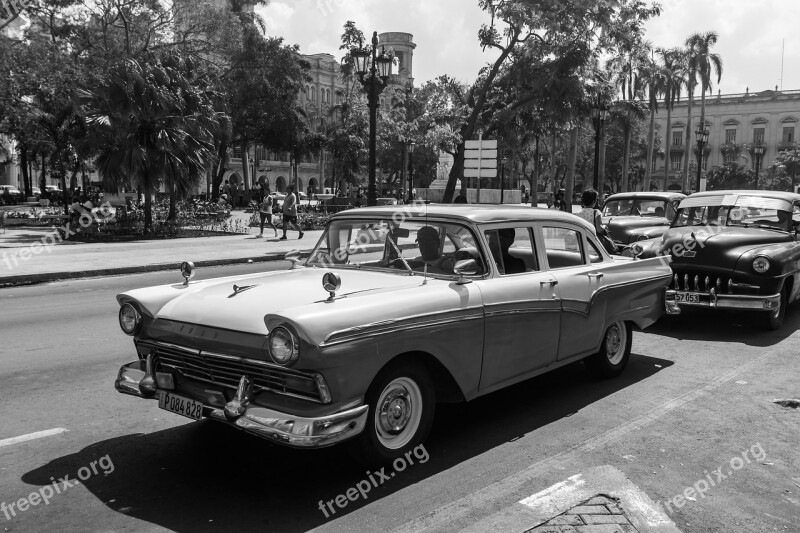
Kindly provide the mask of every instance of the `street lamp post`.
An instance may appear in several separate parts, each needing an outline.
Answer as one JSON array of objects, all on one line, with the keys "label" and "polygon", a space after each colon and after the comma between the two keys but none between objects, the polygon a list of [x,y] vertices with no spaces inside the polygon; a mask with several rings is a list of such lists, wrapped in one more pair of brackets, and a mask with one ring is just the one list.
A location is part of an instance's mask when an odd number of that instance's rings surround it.
[{"label": "street lamp post", "polygon": [[501,166],[500,189],[501,193],[500,200],[500,205],[504,204],[504,192],[505,172],[505,168],[508,161],[507,157],[503,157],[501,161]]},{"label": "street lamp post", "polygon": [[415,142],[412,141],[407,143],[407,150],[409,158],[408,161],[408,171],[409,175],[408,182],[408,203],[411,203],[413,200],[413,174],[414,170],[413,165],[413,156],[415,148]]},{"label": "street lamp post", "polygon": [[701,125],[698,125],[698,128],[695,132],[698,146],[697,157],[697,176],[696,187],[699,192],[700,186],[702,171],[703,151],[704,147],[707,143],[710,132]]},{"label": "street lamp post", "polygon": [[607,105],[604,104],[599,96],[595,106],[592,110],[593,114],[593,121],[595,129],[595,155],[594,164],[593,187],[596,191],[599,187],[600,141],[602,137],[604,124],[607,118],[609,109]]},{"label": "street lamp post", "polygon": [[755,158],[755,189],[757,190],[759,187],[759,171],[765,149],[764,143],[758,142],[753,147],[753,151]]},{"label": "street lamp post", "polygon": [[379,95],[387,85],[391,74],[393,59],[384,49],[379,56],[377,52],[378,42],[378,34],[374,31],[371,48],[354,48],[350,53],[355,63],[355,70],[368,96],[368,105],[370,113],[369,166],[368,198],[367,202],[369,206],[377,206],[376,176],[377,112],[379,105]]}]

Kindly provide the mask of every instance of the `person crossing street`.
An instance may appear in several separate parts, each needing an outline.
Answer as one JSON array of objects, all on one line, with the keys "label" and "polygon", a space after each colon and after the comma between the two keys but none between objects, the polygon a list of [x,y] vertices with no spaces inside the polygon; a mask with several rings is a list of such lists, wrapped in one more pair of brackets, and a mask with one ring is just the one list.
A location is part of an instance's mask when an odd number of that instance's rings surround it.
[{"label": "person crossing street", "polygon": [[283,235],[280,240],[287,240],[287,231],[290,225],[299,233],[298,239],[302,239],[304,234],[298,224],[297,197],[294,192],[294,187],[291,185],[287,187],[287,194],[284,200],[283,207]]}]

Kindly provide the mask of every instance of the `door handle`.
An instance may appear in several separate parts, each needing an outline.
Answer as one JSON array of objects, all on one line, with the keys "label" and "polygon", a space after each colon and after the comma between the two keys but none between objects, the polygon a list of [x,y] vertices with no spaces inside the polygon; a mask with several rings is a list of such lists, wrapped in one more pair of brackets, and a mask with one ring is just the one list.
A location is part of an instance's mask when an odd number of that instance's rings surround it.
[{"label": "door handle", "polygon": [[587,273],[588,277],[592,278],[596,278],[598,279],[603,278],[604,274],[602,273],[594,272],[596,273]]},{"label": "door handle", "polygon": [[558,285],[558,280],[551,280],[547,281],[541,281],[540,284],[541,286],[548,285],[553,286]]}]

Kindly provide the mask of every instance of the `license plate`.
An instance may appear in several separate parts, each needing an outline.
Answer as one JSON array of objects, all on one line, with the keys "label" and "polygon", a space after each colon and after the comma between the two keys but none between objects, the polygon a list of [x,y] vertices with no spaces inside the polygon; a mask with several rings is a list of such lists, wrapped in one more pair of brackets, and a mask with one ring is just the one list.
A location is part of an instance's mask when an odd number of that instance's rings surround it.
[{"label": "license plate", "polygon": [[691,303],[701,303],[700,295],[696,293],[682,292],[677,292],[675,296],[676,302]]},{"label": "license plate", "polygon": [[158,391],[159,395],[159,400],[158,404],[161,409],[190,418],[197,420],[201,419],[203,415],[203,403],[164,391]]}]

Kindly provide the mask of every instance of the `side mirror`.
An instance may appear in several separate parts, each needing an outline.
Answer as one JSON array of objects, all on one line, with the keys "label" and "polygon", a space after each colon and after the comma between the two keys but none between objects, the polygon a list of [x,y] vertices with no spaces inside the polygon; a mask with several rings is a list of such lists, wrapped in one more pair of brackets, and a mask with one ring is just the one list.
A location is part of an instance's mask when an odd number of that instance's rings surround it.
[{"label": "side mirror", "polygon": [[290,270],[294,270],[297,266],[297,265],[301,260],[300,252],[297,250],[292,250],[285,255],[284,259],[292,263]]}]

